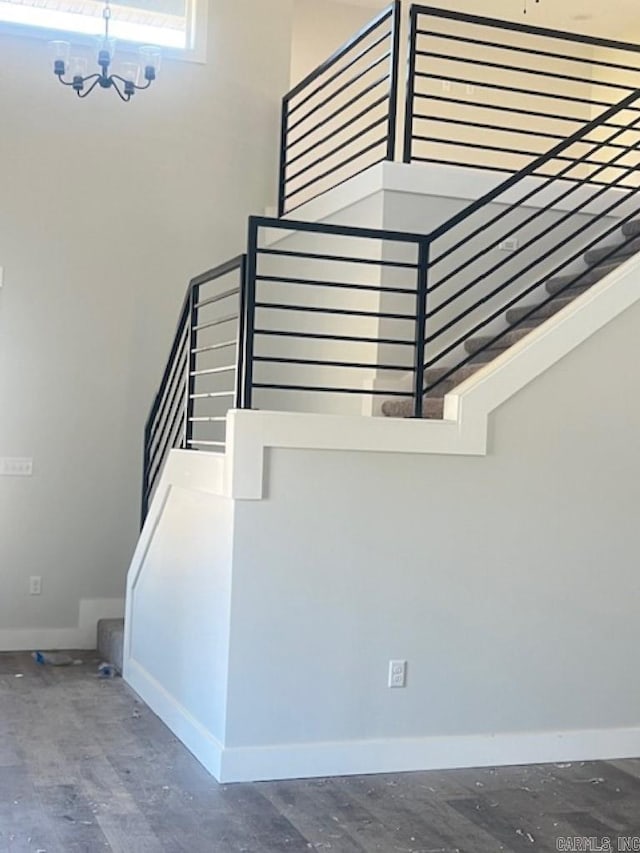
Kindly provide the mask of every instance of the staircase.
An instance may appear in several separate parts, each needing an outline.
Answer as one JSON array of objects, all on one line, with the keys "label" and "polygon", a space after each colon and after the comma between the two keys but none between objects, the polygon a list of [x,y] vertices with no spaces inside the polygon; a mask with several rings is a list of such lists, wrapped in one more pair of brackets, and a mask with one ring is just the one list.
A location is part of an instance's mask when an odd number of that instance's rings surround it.
[{"label": "staircase", "polygon": [[[575,274],[550,278],[544,287],[551,298],[541,303],[509,309],[504,316],[509,329],[497,339],[493,336],[482,336],[469,338],[464,345],[469,357],[467,363],[452,374],[446,366],[426,371],[426,386],[430,389],[426,392],[423,402],[423,417],[430,419],[443,419],[444,396],[512,347],[564,308],[631,257],[640,251],[640,220],[633,220],[622,225],[623,241],[586,252],[583,259],[589,269],[577,279]],[[407,418],[415,416],[415,405],[413,399],[385,400],[380,409],[385,417]]]}]

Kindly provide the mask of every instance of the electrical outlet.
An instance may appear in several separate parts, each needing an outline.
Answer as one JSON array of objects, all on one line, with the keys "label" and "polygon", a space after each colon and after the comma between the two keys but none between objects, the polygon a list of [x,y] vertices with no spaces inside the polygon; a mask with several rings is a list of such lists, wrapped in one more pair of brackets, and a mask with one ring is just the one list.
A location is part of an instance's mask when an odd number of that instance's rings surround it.
[{"label": "electrical outlet", "polygon": [[30,458],[12,458],[6,457],[0,459],[0,476],[31,476],[33,472],[33,460]]},{"label": "electrical outlet", "polygon": [[40,595],[42,587],[42,580],[41,576],[31,576],[29,580],[29,595]]},{"label": "electrical outlet", "polygon": [[445,81],[442,81],[442,90],[445,92],[450,92],[451,90],[451,81],[447,80],[443,80]]},{"label": "electrical outlet", "polygon": [[0,266],[0,287],[1,289],[4,283],[4,271],[3,267]]},{"label": "electrical outlet", "polygon": [[509,252],[515,252],[519,247],[519,241],[515,238],[508,238],[500,243],[499,246],[500,251]]},{"label": "electrical outlet", "polygon": [[466,87],[466,94],[469,95],[473,95],[475,92],[475,86],[471,84],[467,84]]},{"label": "electrical outlet", "polygon": [[388,686],[391,688],[402,688],[406,687],[407,660],[391,660],[389,663],[389,669]]}]

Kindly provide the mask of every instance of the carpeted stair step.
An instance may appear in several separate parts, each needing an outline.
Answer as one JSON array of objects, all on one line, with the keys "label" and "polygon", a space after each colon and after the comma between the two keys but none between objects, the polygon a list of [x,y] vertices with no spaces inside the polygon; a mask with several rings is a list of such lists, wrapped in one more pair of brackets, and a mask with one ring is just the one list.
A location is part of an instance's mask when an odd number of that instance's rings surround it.
[{"label": "carpeted stair step", "polygon": [[622,226],[622,231],[625,236],[630,237],[636,236],[640,236],[640,220],[633,220],[626,223]]},{"label": "carpeted stair step", "polygon": [[[585,253],[584,258],[588,266],[592,266],[602,262],[611,263],[617,260],[622,262],[640,251],[640,239],[634,239],[617,247],[614,244],[597,249],[591,250]],[[611,253],[615,251],[615,255]]]},{"label": "carpeted stair step", "polygon": [[[410,399],[399,399],[395,400],[388,400],[383,403],[382,408],[382,412],[386,417],[407,418],[414,416],[414,401]],[[442,395],[439,397],[427,397],[423,400],[422,417],[430,419],[441,419],[443,415],[444,399]]]},{"label": "carpeted stair step", "polygon": [[103,662],[112,664],[119,673],[122,673],[123,661],[124,619],[102,619],[98,621],[97,630],[97,647],[99,655]]},{"label": "carpeted stair step", "polygon": [[[443,376],[447,374],[450,368],[433,368],[426,371],[425,376],[425,388],[440,382],[426,399],[426,407],[423,407],[424,417],[429,418],[442,418],[444,401],[444,396],[479,371],[484,365],[480,362],[466,364],[445,380],[441,381]],[[414,416],[414,402],[410,399],[398,399],[384,401],[381,412],[388,417],[408,418]]]},{"label": "carpeted stair step", "polygon": [[[496,341],[492,349],[504,350],[509,348],[532,332],[539,324],[534,322],[521,326],[509,331]],[[465,343],[465,350],[471,355],[480,354],[480,351],[495,339],[495,335],[489,336],[481,336],[469,339]]]},{"label": "carpeted stair step", "polygon": [[567,288],[566,293],[570,292],[576,295],[584,291],[613,271],[623,262],[621,260],[616,263],[605,264],[597,266],[581,275],[576,273],[560,276],[548,280],[546,284],[547,292],[552,295],[560,292]]},{"label": "carpeted stair step", "polygon": [[515,325],[525,319],[528,324],[532,325],[547,319],[553,316],[565,307],[574,301],[575,295],[570,295],[566,296],[563,294],[558,296],[546,304],[539,307],[531,315],[530,312],[537,306],[531,305],[509,309],[506,314],[506,318],[509,325]]}]

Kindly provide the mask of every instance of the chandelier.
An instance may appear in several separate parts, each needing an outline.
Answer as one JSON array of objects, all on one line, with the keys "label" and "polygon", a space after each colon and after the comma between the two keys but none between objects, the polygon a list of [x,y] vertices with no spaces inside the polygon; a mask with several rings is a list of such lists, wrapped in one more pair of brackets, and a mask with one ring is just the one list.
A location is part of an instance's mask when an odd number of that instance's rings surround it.
[{"label": "chandelier", "polygon": [[[128,102],[136,91],[147,89],[155,79],[160,65],[161,54],[160,49],[154,46],[144,46],[139,48],[139,63],[131,62],[121,62],[121,74],[109,73],[115,50],[115,40],[109,35],[109,27],[111,16],[111,9],[108,0],[103,11],[104,29],[104,36],[100,38],[97,54],[97,61],[100,71],[87,75],[87,61],[84,57],[76,56],[69,58],[71,46],[67,41],[51,41],[54,54],[53,71],[63,85],[71,87],[81,99],[87,96],[98,86],[104,89],[113,89],[123,101]],[[70,79],[64,79],[67,72]]]}]

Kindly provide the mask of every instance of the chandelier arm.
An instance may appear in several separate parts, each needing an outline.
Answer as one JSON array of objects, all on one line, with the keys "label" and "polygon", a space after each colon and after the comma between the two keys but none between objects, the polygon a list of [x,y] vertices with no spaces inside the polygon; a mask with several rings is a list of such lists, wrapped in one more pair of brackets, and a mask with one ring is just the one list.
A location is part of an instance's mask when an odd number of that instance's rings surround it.
[{"label": "chandelier arm", "polygon": [[83,91],[77,91],[78,97],[83,98],[87,97],[93,90],[98,84],[101,78],[101,74],[96,74],[83,79],[83,83],[93,78],[93,82],[89,88]]},{"label": "chandelier arm", "polygon": [[73,81],[68,81],[64,80],[62,75],[58,74],[59,75],[56,75],[60,83],[64,85],[69,87],[73,86]]},{"label": "chandelier arm", "polygon": [[116,81],[118,80],[124,83],[126,82],[123,78],[117,75],[111,75],[110,79],[111,81],[112,87],[116,92],[122,101],[127,102],[130,100],[131,96],[130,94],[123,94],[118,85]]},{"label": "chandelier arm", "polygon": [[[133,88],[137,91],[148,89],[151,84],[152,80],[148,80],[144,85],[140,85],[133,83]],[[117,80],[124,84],[127,82],[124,78],[116,74],[112,74],[111,77],[112,80]]]}]

